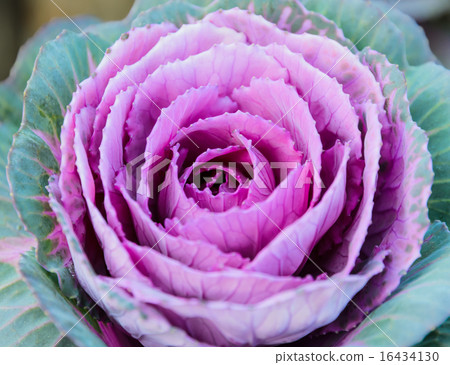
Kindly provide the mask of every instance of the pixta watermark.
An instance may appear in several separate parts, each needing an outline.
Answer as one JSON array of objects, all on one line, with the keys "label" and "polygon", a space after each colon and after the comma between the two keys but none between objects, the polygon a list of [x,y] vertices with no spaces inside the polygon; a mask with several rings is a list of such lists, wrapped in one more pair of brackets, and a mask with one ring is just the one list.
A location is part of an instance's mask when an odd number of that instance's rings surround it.
[{"label": "pixta watermark", "polygon": [[[135,193],[153,199],[163,190],[173,183],[191,184],[200,190],[207,188],[222,186],[222,191],[234,191],[239,188],[249,188],[253,183],[260,189],[275,188],[270,186],[270,173],[277,177],[277,188],[282,189],[292,188],[297,189],[302,189],[307,185],[313,185],[317,188],[323,189],[325,186],[316,167],[309,161],[304,163],[294,162],[277,162],[259,161],[255,163],[249,162],[230,162],[216,161],[200,162],[196,161],[182,171],[178,171],[179,167],[169,158],[161,156],[157,156],[144,153],[126,164],[126,188]],[[301,172],[296,174],[297,179],[293,180],[289,175],[299,168]]]}]

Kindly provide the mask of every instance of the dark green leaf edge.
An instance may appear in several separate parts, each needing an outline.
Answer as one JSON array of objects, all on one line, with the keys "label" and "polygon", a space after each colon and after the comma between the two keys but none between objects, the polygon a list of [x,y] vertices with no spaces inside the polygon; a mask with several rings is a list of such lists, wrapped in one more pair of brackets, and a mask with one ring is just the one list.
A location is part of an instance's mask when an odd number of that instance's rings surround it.
[{"label": "dark green leaf edge", "polygon": [[450,316],[446,321],[437,328],[431,332],[419,343],[414,346],[417,347],[450,347]]}]

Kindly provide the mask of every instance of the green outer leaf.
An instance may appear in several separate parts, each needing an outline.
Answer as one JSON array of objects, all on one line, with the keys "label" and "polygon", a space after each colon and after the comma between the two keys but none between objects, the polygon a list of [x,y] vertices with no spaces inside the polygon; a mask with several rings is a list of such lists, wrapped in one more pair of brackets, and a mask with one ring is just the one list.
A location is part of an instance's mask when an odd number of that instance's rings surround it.
[{"label": "green outer leaf", "polygon": [[[21,254],[36,244],[32,238],[8,238],[0,241],[0,346],[37,346],[41,347],[54,346],[62,336],[61,333],[40,307],[36,298],[29,288],[19,270],[18,263]],[[74,346],[69,338],[65,338],[57,345],[62,346]]]},{"label": "green outer leaf", "polygon": [[[0,133],[1,137],[0,144],[0,238],[19,235],[21,236],[26,235],[22,223],[17,214],[13,205],[6,176],[7,155],[12,143],[12,137],[19,127],[21,122],[23,105],[22,106],[23,92],[32,73],[39,50],[43,43],[56,37],[64,29],[69,29],[78,30],[71,21],[64,19],[57,19],[44,26],[20,49],[17,59],[11,71],[9,78],[0,84]],[[80,27],[85,27],[96,23],[99,21],[92,17],[79,17],[74,19]]]},{"label": "green outer leaf", "polygon": [[450,347],[450,316],[445,322],[433,331],[428,334],[421,342],[414,346],[421,347]]},{"label": "green outer leaf", "polygon": [[156,6],[161,5],[161,1],[159,0],[135,0],[135,1],[128,15],[127,19],[132,20],[136,18],[141,12],[149,9]]},{"label": "green outer leaf", "polygon": [[[367,46],[386,55],[391,63],[398,64],[402,70],[407,67],[406,52],[404,36],[397,26],[386,16],[380,21],[384,14],[377,6],[370,2],[366,2],[359,0],[338,0],[334,1],[324,0],[300,0],[309,9],[320,13],[332,20],[344,31],[344,35],[357,45],[358,49],[362,49]],[[369,33],[368,31],[379,21],[379,22]]]},{"label": "green outer leaf", "polygon": [[12,136],[17,128],[12,122],[0,122],[0,202],[0,238],[27,235],[13,205],[13,204],[6,176],[6,167],[8,151],[12,142]]},{"label": "green outer leaf", "polygon": [[[294,0],[219,0],[212,2],[205,0],[170,0],[160,4],[152,0],[146,1],[136,1],[134,10],[132,9],[129,17],[135,17],[132,23],[133,26],[142,26],[153,23],[171,22],[179,26],[189,22],[191,18],[198,19],[202,18],[207,14],[221,9],[225,10],[237,7],[244,9],[250,8],[257,14],[263,15],[265,18],[274,23],[278,23],[281,19],[282,13],[285,8],[289,7],[293,10],[283,25],[289,27],[291,31],[295,32],[300,29],[312,34],[320,34],[337,41],[349,48],[353,47],[352,42],[345,38],[342,32],[335,23],[327,19],[320,14],[311,11],[306,12],[304,7],[300,5]],[[137,15],[137,10],[143,10]]]},{"label": "green outer leaf", "polygon": [[[38,56],[34,70],[24,94],[24,118],[22,126],[27,126],[45,133],[51,136],[59,138],[60,130],[63,120],[66,107],[70,102],[77,85],[91,74],[94,70],[90,68],[90,63],[98,64],[101,60],[108,45],[93,35],[89,39],[83,35],[64,30],[58,38],[45,44]],[[101,50],[97,49],[98,44]]]},{"label": "green outer leaf", "polygon": [[33,292],[37,297],[41,305],[48,313],[60,330],[65,334],[78,346],[101,347],[106,346],[104,343],[83,320],[80,321],[81,317],[81,313],[76,310],[70,301],[68,301],[60,290],[57,283],[52,279],[51,274],[45,271],[38,263],[33,252],[29,252],[24,255],[20,261],[20,269],[26,280],[29,284]]},{"label": "green outer leaf", "polygon": [[[422,64],[430,61],[437,62],[437,58],[431,51],[428,39],[422,27],[417,24],[415,20],[401,11],[396,7],[389,12],[387,16],[397,27],[402,33],[404,38],[406,51],[406,55],[408,63],[413,66]],[[394,4],[388,4],[383,1],[375,1],[374,4],[380,8],[383,12],[387,12]]]},{"label": "green outer leaf", "polygon": [[[17,59],[11,71],[9,78],[0,84],[0,133],[1,137],[0,146],[0,238],[18,235],[24,235],[23,225],[18,216],[13,206],[6,177],[6,173],[7,155],[12,143],[12,137],[19,127],[22,119],[23,99],[23,92],[32,73],[39,50],[43,43],[56,37],[64,29],[69,29],[78,30],[70,20],[64,19],[57,19],[44,26],[20,49]],[[98,19],[91,17],[79,17],[74,20],[82,28],[93,24],[98,23]]]},{"label": "green outer leaf", "polygon": [[167,22],[171,22],[178,26],[189,22],[189,18],[194,18],[199,19],[204,17],[207,12],[206,8],[197,6],[189,2],[181,0],[172,0],[151,8],[146,11],[141,13],[131,24],[135,27],[140,27],[147,24]]},{"label": "green outer leaf", "polygon": [[450,224],[450,149],[449,145],[450,137],[450,71],[439,65],[432,63],[428,63],[423,65],[415,67],[411,67],[406,71],[406,75],[408,90],[408,97],[410,100],[410,107],[413,118],[421,128],[427,132],[429,139],[429,145],[428,147],[433,159],[433,167],[435,174],[435,178],[432,190],[432,194],[428,204],[430,210],[429,215],[431,220],[441,220]]},{"label": "green outer leaf", "polygon": [[131,26],[131,22],[125,19],[121,21],[115,21],[105,22],[97,24],[85,28],[85,31],[90,34],[97,36],[99,40],[100,39],[106,44],[111,45],[117,40],[119,39],[122,34],[130,30]]},{"label": "green outer leaf", "polygon": [[[174,2],[175,3],[184,3],[190,6],[200,8],[204,8],[210,5],[214,6],[218,3],[231,3],[235,4],[229,7],[238,6],[236,5],[240,0],[220,0],[216,1],[206,0],[174,0],[176,1],[168,0],[163,1],[159,0],[135,0],[134,4],[131,9],[126,19],[131,22],[138,17],[141,13],[152,9],[153,8],[172,6]],[[257,2],[261,0],[256,0]],[[267,1],[271,2],[272,0]]]},{"label": "green outer leaf", "polygon": [[20,124],[22,113],[22,97],[16,89],[10,80],[0,83],[0,122],[7,122],[15,125],[17,130]]},{"label": "green outer leaf", "polygon": [[[45,196],[45,187],[48,181],[48,173],[46,168],[57,170],[58,166],[56,161],[46,145],[36,135],[31,132],[29,128],[24,128],[14,137],[14,143],[9,156],[8,176],[11,183],[11,190],[13,194],[13,198],[22,220],[26,225],[28,230],[34,234],[39,241],[44,241],[54,228],[53,221],[51,216],[43,216],[42,213],[48,210],[45,199],[42,201],[39,197]],[[42,161],[42,165],[38,162]]]},{"label": "green outer leaf", "polygon": [[[58,38],[45,44],[41,49],[35,65],[34,70],[24,94],[24,115],[21,127],[13,142],[9,157],[8,176],[15,205],[28,230],[38,238],[38,260],[48,270],[58,274],[62,288],[68,296],[73,297],[77,295],[72,278],[65,268],[68,259],[67,246],[47,201],[48,194],[46,190],[49,177],[59,171],[59,137],[66,105],[70,103],[77,84],[87,78],[103,57],[103,52],[109,46],[92,34],[89,39],[80,34],[64,31]],[[96,46],[103,47],[101,52]],[[94,40],[95,46],[90,39]]]},{"label": "green outer leaf", "polygon": [[387,334],[398,346],[411,346],[420,341],[437,326],[445,321],[450,314],[450,270],[450,233],[445,225],[440,222],[435,222],[428,231],[421,251],[422,257],[417,260],[402,280],[398,288],[388,300],[370,314],[370,318],[376,325],[366,318],[342,343],[346,346],[392,346],[392,342],[384,335]]},{"label": "green outer leaf", "polygon": [[10,82],[5,82],[0,84],[0,173],[0,238],[19,236],[27,236],[23,224],[19,218],[15,209],[13,203],[6,175],[6,168],[9,150],[11,146],[13,134],[17,131],[21,115],[21,111],[22,105],[18,93],[15,92]]}]

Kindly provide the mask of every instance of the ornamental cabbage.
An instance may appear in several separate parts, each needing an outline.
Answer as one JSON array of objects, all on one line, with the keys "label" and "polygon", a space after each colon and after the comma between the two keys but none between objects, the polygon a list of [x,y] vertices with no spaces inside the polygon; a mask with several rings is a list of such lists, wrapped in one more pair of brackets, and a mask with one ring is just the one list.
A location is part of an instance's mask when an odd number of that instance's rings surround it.
[{"label": "ornamental cabbage", "polygon": [[[439,222],[430,227],[430,219],[448,219],[448,185],[444,180],[448,154],[435,133],[445,126],[439,108],[449,106],[448,97],[419,76],[448,80],[448,71],[437,64],[420,29],[410,18],[393,9],[356,0],[338,0],[339,8],[350,7],[341,18],[327,1],[169,1],[158,6],[149,0],[137,2],[124,22],[98,23],[90,18],[75,20],[80,29],[65,30],[41,48],[23,95],[23,118],[9,153],[8,178],[14,206],[27,232],[4,234],[5,248],[13,235],[23,237],[14,256],[35,247],[18,262],[0,258],[24,277],[64,340],[80,345],[209,346],[251,346],[295,343],[302,345],[375,345],[363,333],[374,324],[391,345],[414,345],[428,333],[429,323],[412,338],[397,335],[400,325],[386,334],[367,314],[375,316],[395,299],[413,306],[412,292],[416,297],[429,293],[444,301],[445,291],[415,288],[418,273],[405,274],[423,250],[421,260],[445,267],[449,249],[437,258],[423,251],[441,235],[440,246],[448,243],[446,226]],[[25,86],[27,65],[19,60],[1,92],[5,103]],[[54,23],[23,50],[31,55],[47,36],[68,26]],[[448,318],[448,308],[441,307],[431,321],[434,328]],[[14,125],[15,113],[2,111],[4,125]],[[45,290],[60,293],[51,310]],[[434,156],[435,174],[444,181],[432,192]],[[417,34],[417,39],[406,38],[405,33]],[[69,309],[64,316],[57,307]]]}]

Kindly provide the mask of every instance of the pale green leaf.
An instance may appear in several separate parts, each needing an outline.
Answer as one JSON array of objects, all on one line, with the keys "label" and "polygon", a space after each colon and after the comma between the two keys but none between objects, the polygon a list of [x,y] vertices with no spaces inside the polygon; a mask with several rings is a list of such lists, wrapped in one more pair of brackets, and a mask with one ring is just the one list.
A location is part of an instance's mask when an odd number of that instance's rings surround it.
[{"label": "pale green leaf", "polygon": [[189,18],[197,18],[195,19],[203,18],[207,12],[206,8],[197,6],[188,1],[178,0],[172,0],[167,2],[166,2],[150,8],[150,9],[139,14],[133,22],[132,25],[138,27],[148,24],[153,24],[165,22],[171,22],[178,26],[189,22]]},{"label": "pale green leaf", "polygon": [[430,332],[446,320],[450,314],[450,266],[450,233],[445,225],[439,221],[432,225],[427,233],[421,252],[422,257],[417,260],[402,280],[400,285],[390,298],[370,314],[370,319],[365,319],[342,343],[346,346],[393,346],[392,340],[397,346],[411,346],[419,342]]},{"label": "pale green leaf", "polygon": [[21,93],[18,92],[16,87],[12,83],[9,79],[7,81],[0,83],[0,122],[6,122],[10,123],[15,126],[17,131],[21,121],[22,111],[22,98]]},{"label": "pale green leaf", "polygon": [[[332,39],[336,40],[349,48],[353,47],[352,43],[342,35],[342,31],[337,27],[335,23],[327,19],[320,14],[308,11],[294,0],[220,0],[212,2],[205,0],[170,0],[163,3],[159,3],[151,0],[143,0],[135,3],[135,6],[129,16],[134,18],[132,26],[143,26],[147,24],[166,22],[171,22],[179,26],[183,24],[188,23],[193,19],[201,19],[207,14],[216,11],[220,9],[225,10],[237,7],[243,9],[250,9],[255,13],[263,16],[268,20],[276,24],[280,21],[284,10],[289,7],[291,10],[289,17],[283,23],[290,31],[295,32],[300,29],[312,34],[320,34]],[[139,9],[140,13],[136,14]]]},{"label": "pale green leaf", "polygon": [[428,63],[423,65],[409,68],[406,72],[407,85],[408,89],[408,97],[410,100],[410,109],[414,120],[420,127],[426,131],[429,138],[429,143],[428,147],[433,159],[433,169],[435,173],[435,178],[432,190],[432,194],[428,204],[430,210],[429,215],[431,220],[441,220],[450,223],[450,71],[439,65],[432,63]]},{"label": "pale green leaf", "polygon": [[437,60],[430,48],[428,39],[423,29],[417,23],[414,19],[404,13],[400,10],[401,6],[404,2],[400,2],[396,7],[389,11],[389,9],[396,3],[394,2],[388,4],[384,1],[374,2],[384,13],[388,12],[387,16],[402,33],[405,43],[405,47],[407,60],[410,65],[419,65],[431,61],[436,62]]},{"label": "pale green leaf", "polygon": [[24,115],[21,127],[15,138],[10,152],[8,175],[15,205],[28,230],[38,238],[38,259],[47,269],[58,274],[60,282],[66,294],[73,298],[77,295],[72,278],[65,268],[64,262],[67,258],[67,249],[63,243],[64,239],[58,231],[56,222],[52,215],[47,200],[48,193],[46,189],[50,175],[58,173],[59,169],[58,156],[60,131],[66,107],[70,102],[78,83],[88,77],[93,71],[92,67],[99,63],[107,46],[102,40],[92,34],[89,38],[65,30],[58,38],[45,44],[40,51],[31,77],[24,94]]},{"label": "pale green leaf", "polygon": [[83,316],[64,295],[50,273],[44,270],[38,263],[33,252],[29,252],[24,255],[20,261],[20,270],[29,284],[39,301],[41,307],[46,311],[63,334],[60,339],[70,338],[77,346],[101,347],[105,345],[93,328],[89,326]]},{"label": "pale green leaf", "polygon": [[356,45],[358,49],[362,49],[367,46],[386,55],[391,63],[397,64],[402,68],[407,68],[405,40],[403,34],[400,30],[385,14],[379,7],[370,2],[365,2],[361,0],[337,0],[333,1],[325,0],[302,0],[301,2],[309,9],[321,13],[334,22],[344,31],[344,35],[352,41]]},{"label": "pale green leaf", "polygon": [[[29,238],[10,238],[0,240],[0,346],[53,346],[61,339],[62,335],[47,315],[41,308],[36,298],[29,288],[19,270],[18,264],[21,254],[25,252],[35,245],[34,239]],[[59,346],[74,346],[68,337],[58,343]]]},{"label": "pale green leaf", "polygon": [[12,141],[12,136],[17,128],[12,122],[0,122],[0,202],[0,239],[5,237],[22,236],[27,235],[13,205],[13,204],[6,175],[7,155]]}]

